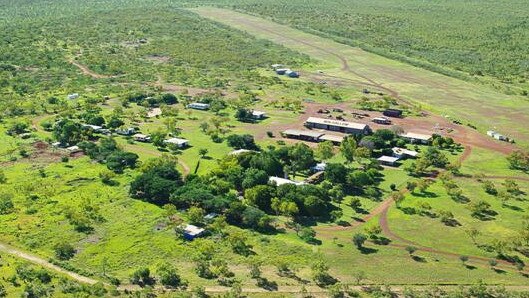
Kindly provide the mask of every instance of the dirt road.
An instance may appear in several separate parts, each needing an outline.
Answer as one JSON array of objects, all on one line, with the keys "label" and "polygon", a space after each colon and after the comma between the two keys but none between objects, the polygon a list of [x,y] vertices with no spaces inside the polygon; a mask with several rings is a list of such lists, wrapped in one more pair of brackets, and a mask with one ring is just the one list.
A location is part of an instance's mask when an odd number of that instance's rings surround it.
[{"label": "dirt road", "polygon": [[84,276],[78,274],[64,269],[49,262],[44,259],[34,255],[0,242],[0,252],[2,252],[13,255],[17,257],[46,268],[59,273],[66,275],[75,280],[79,282],[92,285],[98,283],[100,281]]}]

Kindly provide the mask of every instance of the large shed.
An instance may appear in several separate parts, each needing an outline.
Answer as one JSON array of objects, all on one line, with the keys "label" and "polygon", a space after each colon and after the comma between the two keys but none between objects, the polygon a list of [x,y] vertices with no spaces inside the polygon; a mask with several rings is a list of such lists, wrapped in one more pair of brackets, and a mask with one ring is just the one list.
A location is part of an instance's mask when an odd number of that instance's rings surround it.
[{"label": "large shed", "polygon": [[289,129],[284,131],[283,130],[282,134],[284,137],[303,140],[307,141],[318,142],[320,137],[324,135],[323,133],[306,130]]},{"label": "large shed", "polygon": [[344,133],[358,135],[366,135],[371,133],[371,128],[366,124],[361,123],[349,122],[327,119],[314,117],[310,117],[305,121],[305,126],[311,128],[323,129],[333,131],[338,131]]}]

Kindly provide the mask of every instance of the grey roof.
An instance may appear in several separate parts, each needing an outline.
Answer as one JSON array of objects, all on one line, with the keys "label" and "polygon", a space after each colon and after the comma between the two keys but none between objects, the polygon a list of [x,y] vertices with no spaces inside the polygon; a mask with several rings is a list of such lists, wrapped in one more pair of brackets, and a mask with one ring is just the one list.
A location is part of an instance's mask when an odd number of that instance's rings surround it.
[{"label": "grey roof", "polygon": [[305,130],[288,129],[284,131],[283,130],[283,134],[299,136],[306,136],[314,138],[318,138],[325,134],[323,134],[323,133]]}]

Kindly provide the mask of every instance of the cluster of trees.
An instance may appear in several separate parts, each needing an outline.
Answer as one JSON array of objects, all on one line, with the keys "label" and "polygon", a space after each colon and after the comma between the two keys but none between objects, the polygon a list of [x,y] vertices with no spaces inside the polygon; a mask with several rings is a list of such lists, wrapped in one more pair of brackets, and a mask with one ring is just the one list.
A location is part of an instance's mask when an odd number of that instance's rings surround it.
[{"label": "cluster of trees", "polygon": [[525,171],[529,171],[529,152],[526,152],[518,150],[510,154],[507,158],[510,164],[510,167],[514,169]]},{"label": "cluster of trees", "polygon": [[122,101],[122,106],[126,106],[130,103],[135,103],[142,106],[149,107],[155,107],[159,106],[163,104],[170,105],[178,103],[178,97],[171,93],[164,93],[156,95],[149,93],[134,93],[126,96]]},{"label": "cluster of trees", "polygon": [[187,282],[181,278],[176,267],[168,263],[162,263],[157,266],[156,271],[156,276],[153,276],[151,270],[147,267],[143,267],[136,270],[131,274],[130,279],[130,283],[138,285],[142,287],[149,286],[154,286],[158,282],[162,285],[167,288],[174,289],[185,289],[187,286]]},{"label": "cluster of trees", "polygon": [[113,138],[109,137],[110,138],[102,138],[99,143],[99,145],[93,142],[80,142],[78,145],[89,157],[101,163],[105,163],[108,169],[116,173],[122,173],[127,168],[134,168],[139,157],[137,154],[121,150]]},{"label": "cluster of trees", "polygon": [[[333,189],[333,184],[341,184],[349,186],[340,176],[340,171],[349,171],[339,164],[331,165],[329,180],[324,186],[286,184],[279,186],[268,184],[269,176],[281,176],[287,171],[307,171],[315,163],[313,150],[304,144],[297,144],[293,146],[274,148],[259,152],[250,152],[226,157],[215,171],[205,176],[190,175],[184,182],[176,169],[176,164],[166,157],[148,163],[142,167],[142,173],[131,184],[130,192],[133,197],[161,205],[170,203],[180,208],[200,207],[206,212],[224,213],[228,223],[258,229],[268,229],[270,222],[270,214],[281,214],[294,217],[299,216],[321,217],[327,215],[330,209],[330,202],[333,197],[343,197],[342,185]],[[349,182],[360,188],[374,182],[375,173],[358,171],[349,174]],[[238,194],[242,194],[244,201],[237,199]],[[240,146],[244,148],[255,148],[252,146]]]},{"label": "cluster of trees", "polygon": [[[417,160],[413,162],[407,167],[405,169],[410,175],[415,176],[423,176],[428,174],[429,170],[432,166],[439,168],[446,168],[449,164],[448,158],[446,156],[442,151],[435,147],[428,147],[426,151],[422,152],[421,155]],[[454,172],[457,168],[457,166],[454,166]]]}]

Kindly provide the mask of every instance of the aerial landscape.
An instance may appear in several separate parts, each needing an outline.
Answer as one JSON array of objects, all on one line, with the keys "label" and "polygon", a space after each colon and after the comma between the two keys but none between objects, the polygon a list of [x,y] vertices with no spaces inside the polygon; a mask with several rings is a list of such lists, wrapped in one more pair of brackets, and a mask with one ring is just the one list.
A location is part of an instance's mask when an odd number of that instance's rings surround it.
[{"label": "aerial landscape", "polygon": [[423,1],[419,0],[149,0],[0,0],[0,297],[510,297],[529,297],[529,7],[526,0]]}]

